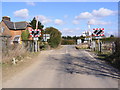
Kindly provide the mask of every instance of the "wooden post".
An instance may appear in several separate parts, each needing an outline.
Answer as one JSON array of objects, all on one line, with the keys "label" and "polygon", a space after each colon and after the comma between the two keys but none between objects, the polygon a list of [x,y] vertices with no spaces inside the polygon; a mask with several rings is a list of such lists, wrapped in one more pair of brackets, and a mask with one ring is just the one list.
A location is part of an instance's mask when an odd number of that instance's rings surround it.
[{"label": "wooden post", "polygon": [[32,41],[32,50],[34,53],[34,41]]},{"label": "wooden post", "polygon": [[112,42],[112,53],[116,52],[115,51],[115,42]]},{"label": "wooden post", "polygon": [[98,49],[100,50],[98,50],[101,54],[101,48],[102,42],[101,44],[100,39],[98,39]]},{"label": "wooden post", "polygon": [[35,40],[35,52],[37,52],[37,40]]}]

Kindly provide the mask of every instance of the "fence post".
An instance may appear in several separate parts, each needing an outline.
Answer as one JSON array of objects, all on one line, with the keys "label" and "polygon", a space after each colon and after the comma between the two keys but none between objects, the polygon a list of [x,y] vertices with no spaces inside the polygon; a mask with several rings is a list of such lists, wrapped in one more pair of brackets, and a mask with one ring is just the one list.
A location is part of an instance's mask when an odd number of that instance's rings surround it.
[{"label": "fence post", "polygon": [[115,49],[116,44],[115,46],[115,42],[112,42],[112,52],[113,54],[116,50]]},{"label": "fence post", "polygon": [[39,53],[39,41],[37,41],[37,50]]},{"label": "fence post", "polygon": [[95,51],[96,44],[95,41],[92,41],[91,43],[91,47],[92,51]]},{"label": "fence post", "polygon": [[32,52],[34,52],[34,41],[32,39]]}]

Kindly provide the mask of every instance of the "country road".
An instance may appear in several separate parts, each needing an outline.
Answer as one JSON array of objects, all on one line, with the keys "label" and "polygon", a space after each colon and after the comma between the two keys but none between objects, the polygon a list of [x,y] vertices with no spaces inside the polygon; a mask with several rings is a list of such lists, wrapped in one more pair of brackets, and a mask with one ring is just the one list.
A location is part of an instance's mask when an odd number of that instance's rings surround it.
[{"label": "country road", "polygon": [[36,58],[35,63],[34,63],[27,68],[15,75],[5,82],[3,80],[3,88],[118,88],[118,81],[120,76],[117,70],[106,64],[102,61],[94,58],[91,53],[88,52],[84,50],[76,50],[74,45],[71,46],[67,45],[59,49],[52,50],[46,51],[42,51],[38,57]]}]

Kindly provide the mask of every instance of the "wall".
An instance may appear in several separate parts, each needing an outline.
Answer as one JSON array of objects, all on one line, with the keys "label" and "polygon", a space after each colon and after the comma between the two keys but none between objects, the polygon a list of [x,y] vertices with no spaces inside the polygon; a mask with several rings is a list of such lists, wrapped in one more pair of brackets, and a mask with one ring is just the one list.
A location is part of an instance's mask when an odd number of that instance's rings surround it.
[{"label": "wall", "polygon": [[11,36],[12,34],[11,40],[14,40],[14,37],[17,35],[21,35],[23,33],[21,32],[25,30],[20,30],[14,31],[16,30],[10,30]]},{"label": "wall", "polygon": [[[1,23],[2,28],[3,26],[4,28],[4,33],[3,31],[2,35],[10,35],[11,36],[10,40],[14,40],[14,37],[17,35],[21,35],[23,31],[33,29],[30,27],[28,27],[24,30],[9,30],[9,29],[3,21]],[[31,40],[32,40],[32,38],[28,38]],[[21,36],[20,39],[21,41]]]},{"label": "wall", "polygon": [[10,35],[11,37],[11,33],[9,29],[2,20],[1,25],[1,27],[4,27],[4,33],[3,31],[2,35]]}]

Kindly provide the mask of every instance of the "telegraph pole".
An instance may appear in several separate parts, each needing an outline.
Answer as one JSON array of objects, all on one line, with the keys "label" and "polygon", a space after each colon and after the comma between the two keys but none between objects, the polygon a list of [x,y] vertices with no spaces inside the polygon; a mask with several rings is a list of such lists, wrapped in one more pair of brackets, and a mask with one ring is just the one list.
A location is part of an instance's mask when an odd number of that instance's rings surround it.
[{"label": "telegraph pole", "polygon": [[[36,47],[38,47],[37,43],[38,37],[34,37],[35,47],[35,52],[39,51],[38,50],[38,48]],[[36,31],[38,28],[38,16],[36,16]]]},{"label": "telegraph pole", "polygon": [[89,20],[87,24],[88,24],[88,31],[90,36],[90,40],[92,43],[92,35],[91,28]]},{"label": "telegraph pole", "polygon": [[39,45],[38,41],[38,37],[42,36],[41,35],[41,29],[38,29],[38,15],[36,18],[36,25],[35,29],[33,29],[29,30],[30,34],[30,37],[32,37],[33,43],[33,50],[34,52],[38,52],[39,51],[38,46],[39,46],[38,43]]},{"label": "telegraph pole", "polygon": [[92,47],[92,35],[91,28],[89,20],[87,24],[88,26],[88,31],[90,38],[89,39],[89,43],[91,49]]}]

